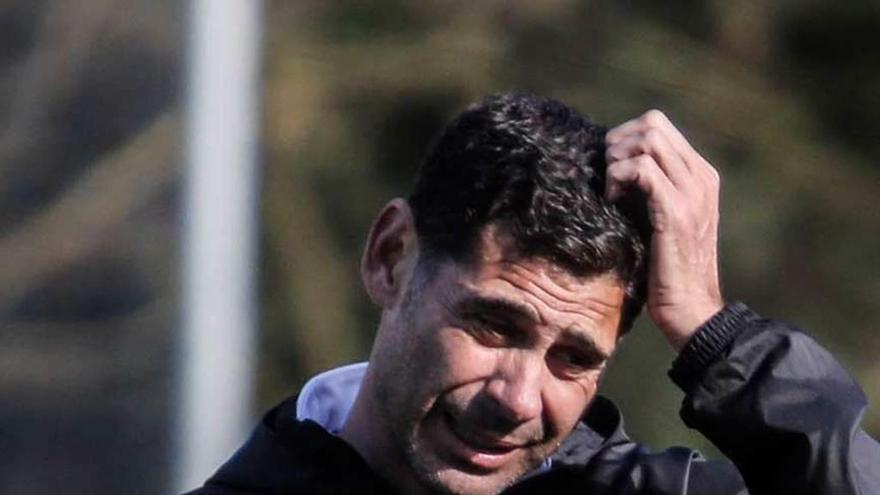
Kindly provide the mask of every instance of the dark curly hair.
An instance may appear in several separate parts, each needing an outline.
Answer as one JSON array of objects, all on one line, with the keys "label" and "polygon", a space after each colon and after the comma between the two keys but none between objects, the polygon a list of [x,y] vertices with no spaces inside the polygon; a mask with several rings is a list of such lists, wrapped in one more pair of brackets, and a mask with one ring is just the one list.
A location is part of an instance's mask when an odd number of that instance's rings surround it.
[{"label": "dark curly hair", "polygon": [[605,162],[604,130],[559,101],[518,93],[502,93],[489,96],[462,112],[444,129],[421,167],[409,201],[414,212],[416,228],[425,260],[450,259],[456,261],[470,261],[479,232],[489,224],[498,224],[512,236],[518,253],[524,256],[543,258],[580,277],[613,273],[624,283],[625,297],[622,322],[622,333],[630,328],[644,303],[646,270],[650,230],[644,204],[638,205],[631,199],[625,203],[612,205],[604,200]]}]

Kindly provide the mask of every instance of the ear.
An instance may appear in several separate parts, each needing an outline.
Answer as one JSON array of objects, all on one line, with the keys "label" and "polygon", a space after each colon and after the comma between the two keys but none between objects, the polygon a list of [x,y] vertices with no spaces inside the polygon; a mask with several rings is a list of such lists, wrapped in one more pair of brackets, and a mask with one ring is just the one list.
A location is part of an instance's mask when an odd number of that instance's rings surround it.
[{"label": "ear", "polygon": [[364,250],[361,263],[361,275],[364,286],[369,296],[374,303],[383,308],[389,308],[396,304],[405,291],[418,260],[418,243],[412,211],[405,199],[397,198],[388,202],[378,215],[370,230]]}]

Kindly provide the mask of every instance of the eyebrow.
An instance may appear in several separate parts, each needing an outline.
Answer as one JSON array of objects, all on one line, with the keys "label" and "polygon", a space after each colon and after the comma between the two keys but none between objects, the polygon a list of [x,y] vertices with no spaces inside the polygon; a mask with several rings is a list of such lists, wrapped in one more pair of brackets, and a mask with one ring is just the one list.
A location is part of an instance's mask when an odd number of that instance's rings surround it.
[{"label": "eyebrow", "polygon": [[485,313],[511,318],[517,320],[524,320],[534,323],[538,323],[542,320],[535,310],[527,305],[506,299],[489,296],[475,295],[471,295],[458,303],[456,307],[460,312],[469,315]]},{"label": "eyebrow", "polygon": [[[474,294],[467,297],[456,305],[456,309],[464,316],[484,314],[533,323],[541,323],[541,318],[534,308],[518,302],[503,298]],[[593,338],[585,331],[574,326],[563,328],[561,335],[563,341],[575,346],[587,354],[592,358],[603,361],[609,359],[610,354],[599,347]]]},{"label": "eyebrow", "polygon": [[573,327],[569,327],[563,331],[563,340],[568,341],[589,355],[593,359],[600,361],[605,361],[610,358],[610,354],[599,347],[593,338],[581,330],[577,330]]}]

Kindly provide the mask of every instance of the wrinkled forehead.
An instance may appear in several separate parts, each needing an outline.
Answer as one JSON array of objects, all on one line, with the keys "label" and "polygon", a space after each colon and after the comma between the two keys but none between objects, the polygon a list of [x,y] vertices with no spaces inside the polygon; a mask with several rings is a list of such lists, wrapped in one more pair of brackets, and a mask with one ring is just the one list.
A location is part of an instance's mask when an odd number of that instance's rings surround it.
[{"label": "wrinkled forehead", "polygon": [[463,268],[474,273],[482,272],[491,267],[504,267],[528,265],[561,286],[571,287],[601,279],[619,283],[622,288],[625,284],[613,273],[599,273],[584,275],[578,275],[568,268],[541,256],[529,256],[524,254],[519,250],[515,238],[503,224],[492,223],[482,228],[478,233],[469,259],[463,262]]},{"label": "wrinkled forehead", "polygon": [[597,302],[619,311],[625,292],[625,283],[614,273],[582,275],[576,274],[566,267],[540,256],[528,256],[521,253],[514,238],[504,227],[497,224],[490,224],[480,230],[473,244],[470,256],[463,260],[433,260],[416,275],[421,281],[416,281],[415,286],[422,287],[428,282],[439,283],[447,292],[462,288],[482,288],[486,290],[499,287],[517,289],[553,299],[560,298],[568,303],[587,302],[598,295]]},{"label": "wrinkled forehead", "polygon": [[564,268],[545,259],[521,256],[502,232],[491,229],[484,232],[471,259],[466,262],[445,262],[437,274],[434,296],[439,296],[448,307],[469,300],[478,302],[481,308],[509,308],[510,312],[532,321],[536,324],[557,327],[599,328],[617,333],[622,314],[625,290],[618,277],[608,274],[584,277],[575,275]]}]

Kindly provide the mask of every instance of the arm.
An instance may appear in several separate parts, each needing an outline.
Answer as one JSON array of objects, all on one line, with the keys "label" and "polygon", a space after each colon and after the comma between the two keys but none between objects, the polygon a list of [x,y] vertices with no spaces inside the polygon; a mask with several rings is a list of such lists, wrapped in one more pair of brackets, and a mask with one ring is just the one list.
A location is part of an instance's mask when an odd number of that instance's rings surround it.
[{"label": "arm", "polygon": [[[867,404],[861,389],[828,352],[799,330],[781,322],[763,319],[742,304],[731,304],[714,316],[684,348],[670,371],[670,377],[687,393],[680,415],[688,426],[699,430],[735,463],[752,494],[859,494],[880,493],[880,445],[866,434],[859,424]],[[696,464],[691,478],[711,479],[711,472]],[[692,483],[690,493],[708,493],[699,483]]]},{"label": "arm", "polygon": [[[785,324],[762,319],[742,305],[724,306],[719,287],[717,248],[719,177],[714,168],[690,146],[686,139],[661,112],[654,110],[608,131],[606,196],[613,201],[632,187],[644,192],[653,228],[647,302],[648,314],[679,355],[670,374],[687,394],[681,414],[686,424],[701,431],[732,459],[753,494],[786,493],[880,494],[880,447],[858,427],[866,404],[861,390],[837,362],[808,336]],[[716,493],[705,488],[713,476],[710,463],[696,462],[691,465],[689,493]]]}]

